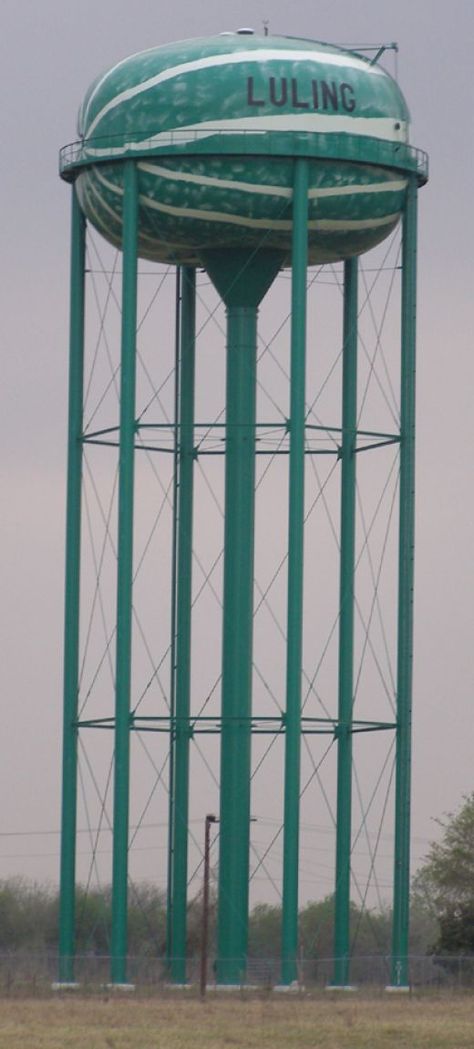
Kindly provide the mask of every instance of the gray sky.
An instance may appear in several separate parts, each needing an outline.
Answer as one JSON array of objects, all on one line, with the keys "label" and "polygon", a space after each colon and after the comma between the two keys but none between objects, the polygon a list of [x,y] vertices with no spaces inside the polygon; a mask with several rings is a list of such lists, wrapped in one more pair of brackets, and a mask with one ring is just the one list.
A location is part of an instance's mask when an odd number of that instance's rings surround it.
[{"label": "gray sky", "polygon": [[413,779],[414,860],[419,859],[436,830],[431,819],[458,806],[463,794],[472,790],[474,655],[472,597],[474,591],[472,453],[474,445],[472,321],[473,167],[472,111],[474,102],[471,71],[474,36],[474,8],[469,0],[439,6],[426,0],[401,0],[396,4],[298,1],[290,8],[280,0],[199,4],[85,0],[76,6],[51,0],[3,0],[0,13],[3,163],[2,178],[2,308],[0,321],[3,387],[1,420],[2,488],[1,682],[4,716],[0,748],[0,878],[19,873],[38,878],[56,878],[58,835],[23,836],[26,831],[54,832],[59,826],[63,575],[67,374],[69,191],[57,176],[58,148],[75,138],[76,111],[89,83],[100,72],[129,53],[166,42],[251,25],[259,32],[266,18],[272,31],[346,44],[398,41],[398,79],[412,113],[411,142],[429,152],[432,178],[420,196],[419,276],[416,600]]}]

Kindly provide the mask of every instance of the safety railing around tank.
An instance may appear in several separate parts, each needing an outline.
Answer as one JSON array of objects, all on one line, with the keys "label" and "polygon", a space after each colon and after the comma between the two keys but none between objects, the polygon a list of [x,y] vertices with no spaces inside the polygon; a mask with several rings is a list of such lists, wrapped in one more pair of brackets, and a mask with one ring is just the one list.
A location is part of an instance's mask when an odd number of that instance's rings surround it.
[{"label": "safety railing around tank", "polygon": [[80,169],[95,164],[136,157],[159,155],[193,154],[206,155],[304,156],[332,160],[339,160],[394,168],[416,174],[421,185],[428,180],[428,155],[423,151],[403,141],[388,141],[368,136],[312,132],[285,132],[266,130],[207,129],[198,129],[165,131],[143,138],[141,132],[82,139],[64,146],[60,151],[59,164],[60,176],[72,182]]}]

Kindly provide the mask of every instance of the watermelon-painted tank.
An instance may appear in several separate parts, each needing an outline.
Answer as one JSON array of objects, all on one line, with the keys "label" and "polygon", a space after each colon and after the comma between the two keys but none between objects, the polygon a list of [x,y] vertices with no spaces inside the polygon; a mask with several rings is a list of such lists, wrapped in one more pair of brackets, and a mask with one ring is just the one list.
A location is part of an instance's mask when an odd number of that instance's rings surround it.
[{"label": "watermelon-painted tank", "polygon": [[425,155],[408,146],[409,111],[397,84],[379,65],[356,53],[308,40],[226,32],[213,38],[197,39],[156,47],[127,58],[97,79],[88,90],[79,115],[79,141],[61,152],[61,174],[68,179],[75,179],[81,205],[90,222],[113,244],[121,245],[124,158],[136,157],[139,179],[139,254],[148,259],[199,265],[208,249],[264,247],[289,253],[291,234],[291,206],[294,157],[310,157],[309,220],[309,251],[311,263],[334,261],[363,253],[384,239],[397,224],[402,208],[407,174],[414,171],[425,182]]}]

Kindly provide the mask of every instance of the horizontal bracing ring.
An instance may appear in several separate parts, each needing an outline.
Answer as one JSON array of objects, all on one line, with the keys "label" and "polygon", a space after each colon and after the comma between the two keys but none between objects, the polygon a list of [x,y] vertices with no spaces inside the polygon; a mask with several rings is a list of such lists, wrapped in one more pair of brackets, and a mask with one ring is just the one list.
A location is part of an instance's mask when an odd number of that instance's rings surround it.
[{"label": "horizontal bracing ring", "polygon": [[[187,733],[191,736],[198,734],[220,734],[225,726],[234,725],[250,727],[252,733],[271,735],[285,734],[286,720],[284,712],[279,716],[235,716],[231,717],[192,715],[186,718],[166,716],[136,716],[132,713],[129,720],[130,731],[169,733]],[[367,732],[394,730],[398,727],[396,722],[354,720],[350,723],[344,723],[335,718],[301,717],[301,734],[333,735],[336,739],[342,734],[353,734]],[[111,717],[82,720],[75,723],[75,728],[115,729],[115,718]]]}]

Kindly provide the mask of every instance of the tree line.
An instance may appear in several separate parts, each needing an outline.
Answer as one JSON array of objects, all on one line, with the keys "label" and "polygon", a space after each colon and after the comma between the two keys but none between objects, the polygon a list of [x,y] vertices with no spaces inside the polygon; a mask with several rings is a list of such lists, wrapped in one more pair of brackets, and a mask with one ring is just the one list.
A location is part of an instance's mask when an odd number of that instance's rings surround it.
[{"label": "tree line", "polygon": [[[58,945],[59,899],[57,889],[16,878],[0,881],[0,953],[15,951],[56,951]],[[129,954],[138,957],[163,957],[166,949],[166,903],[164,894],[153,885],[141,883],[130,887],[129,912]],[[82,954],[107,955],[109,951],[111,919],[111,887],[100,889],[78,886],[76,893],[77,937],[77,953]],[[300,944],[302,955],[308,959],[331,958],[333,952],[334,899],[330,896],[321,901],[308,903],[300,912]],[[351,928],[354,956],[385,955],[390,952],[391,911],[368,911],[351,904]],[[249,956],[258,959],[277,959],[280,953],[281,923],[281,906],[258,903],[251,911],[249,921]],[[202,899],[200,894],[189,903],[187,951],[190,958],[199,955],[201,941]],[[412,925],[412,953],[425,953],[432,930],[424,914],[418,911],[414,913]],[[211,951],[215,946],[216,902],[212,893],[209,917]]]},{"label": "tree line", "polygon": [[[424,863],[414,878],[412,898],[410,954],[474,955],[474,793],[465,799],[459,811],[440,821],[441,838],[431,845]],[[56,950],[58,945],[59,895],[55,887],[36,884],[20,878],[0,880],[0,952]],[[166,902],[164,894],[152,884],[130,885],[129,904],[129,954],[138,957],[164,957],[166,946]],[[111,890],[79,886],[76,893],[77,935],[77,953],[107,955],[109,951],[111,919]],[[389,955],[391,946],[391,913],[389,909],[374,911],[351,903],[351,936],[353,957]],[[330,958],[333,954],[334,898],[329,896],[320,901],[308,903],[300,912],[300,944],[302,955],[307,959]],[[249,957],[275,960],[280,955],[281,909],[278,905],[259,904],[251,910],[249,925]],[[202,899],[200,893],[188,905],[188,957],[199,955],[201,938]],[[216,899],[211,891],[210,922],[210,948],[215,949]]]}]

